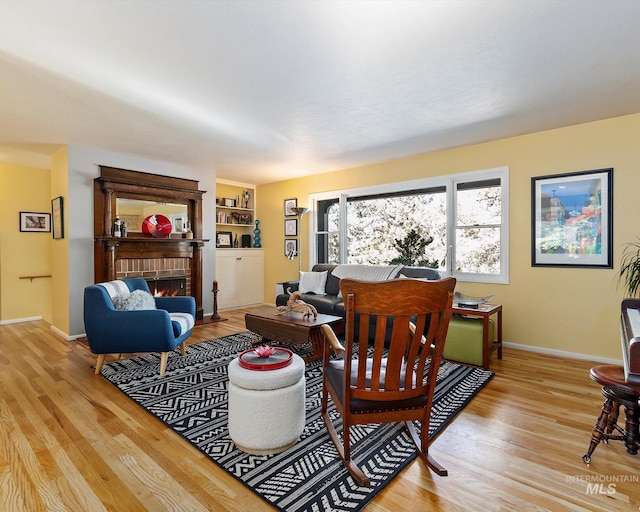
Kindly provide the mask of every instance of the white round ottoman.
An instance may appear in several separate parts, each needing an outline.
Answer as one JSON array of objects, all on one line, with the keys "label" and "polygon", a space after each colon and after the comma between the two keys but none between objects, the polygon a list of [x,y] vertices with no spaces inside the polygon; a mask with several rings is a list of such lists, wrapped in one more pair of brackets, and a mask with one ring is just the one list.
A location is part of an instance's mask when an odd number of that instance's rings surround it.
[{"label": "white round ottoman", "polygon": [[294,354],[291,364],[281,369],[262,371],[252,370],[241,367],[237,358],[231,361],[228,367],[229,386],[228,393],[228,423],[229,435],[239,449],[252,454],[270,454],[282,452],[295,444],[302,433],[305,423],[305,364],[302,358]]}]

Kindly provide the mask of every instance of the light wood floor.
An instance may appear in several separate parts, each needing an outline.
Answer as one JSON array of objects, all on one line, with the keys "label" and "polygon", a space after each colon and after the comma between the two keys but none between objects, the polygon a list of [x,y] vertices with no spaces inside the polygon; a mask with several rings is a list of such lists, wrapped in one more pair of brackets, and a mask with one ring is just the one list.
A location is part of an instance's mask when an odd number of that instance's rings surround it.
[{"label": "light wood floor", "polygon": [[[58,338],[44,321],[0,326],[0,511],[132,511],[139,510],[206,511],[256,511],[273,509],[101,377],[93,375],[94,358],[83,341],[67,342]],[[450,472],[447,478],[436,477],[419,462],[412,463],[366,508],[367,512],[438,511],[520,511],[539,510],[638,511],[640,506],[640,456],[628,455],[620,442],[597,447],[590,468],[581,461],[602,403],[600,389],[587,377],[591,363],[504,349],[504,360],[491,362],[497,375],[432,444],[431,451]],[[191,343],[245,330],[243,319],[245,310],[222,313],[229,321],[195,327]]]}]

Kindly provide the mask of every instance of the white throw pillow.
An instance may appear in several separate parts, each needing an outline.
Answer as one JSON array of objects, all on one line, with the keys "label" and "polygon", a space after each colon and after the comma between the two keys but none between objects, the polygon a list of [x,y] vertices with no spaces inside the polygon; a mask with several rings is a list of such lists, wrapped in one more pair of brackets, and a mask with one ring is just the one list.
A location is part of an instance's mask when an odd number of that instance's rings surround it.
[{"label": "white throw pillow", "polygon": [[301,270],[300,274],[298,290],[302,293],[312,293],[320,295],[326,295],[325,289],[328,271],[316,272],[302,272]]},{"label": "white throw pillow", "polygon": [[128,295],[119,295],[113,298],[114,307],[119,310],[145,310],[156,309],[155,300],[151,294],[143,290],[134,290]]}]

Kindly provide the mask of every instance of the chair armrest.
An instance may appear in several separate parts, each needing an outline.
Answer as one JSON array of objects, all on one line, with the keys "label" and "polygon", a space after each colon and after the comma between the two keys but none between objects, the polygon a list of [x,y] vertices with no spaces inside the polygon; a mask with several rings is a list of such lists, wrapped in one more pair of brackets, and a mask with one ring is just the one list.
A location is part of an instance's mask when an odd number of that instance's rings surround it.
[{"label": "chair armrest", "polygon": [[321,328],[324,335],[325,340],[328,341],[335,353],[339,355],[344,358],[346,352],[344,346],[340,342],[332,328],[328,325],[322,325]]},{"label": "chair armrest", "polygon": [[281,285],[285,294],[289,294],[288,289],[290,288],[292,292],[297,291],[299,288],[299,280],[295,280],[293,281],[288,281],[277,283],[277,284]]},{"label": "chair armrest", "polygon": [[156,297],[155,299],[157,308],[164,310],[170,313],[190,313],[195,319],[195,314],[196,306],[194,297],[188,296],[177,296],[173,297]]}]

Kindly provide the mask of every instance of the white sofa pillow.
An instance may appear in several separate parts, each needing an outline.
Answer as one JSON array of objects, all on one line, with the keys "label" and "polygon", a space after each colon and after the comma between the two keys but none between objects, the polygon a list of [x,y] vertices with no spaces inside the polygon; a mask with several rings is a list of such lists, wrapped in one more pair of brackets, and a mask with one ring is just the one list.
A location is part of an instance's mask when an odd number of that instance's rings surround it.
[{"label": "white sofa pillow", "polygon": [[120,310],[147,310],[156,309],[155,300],[151,294],[143,290],[136,289],[127,295],[118,295],[113,298],[114,308]]},{"label": "white sofa pillow", "polygon": [[300,271],[298,290],[302,293],[312,293],[320,295],[326,295],[325,289],[328,271],[316,272],[304,272]]}]

